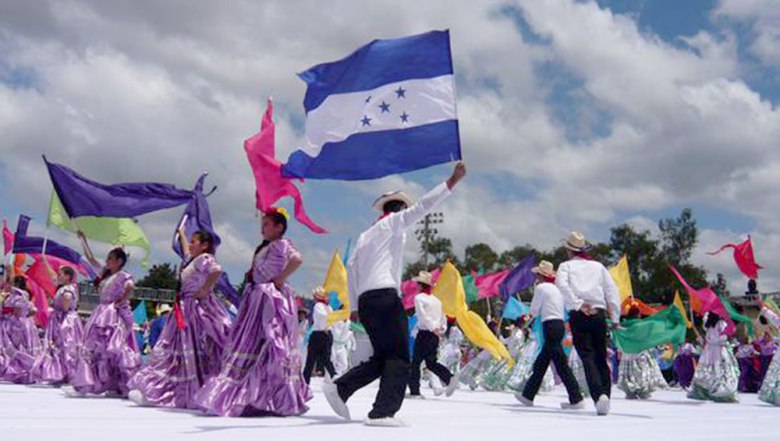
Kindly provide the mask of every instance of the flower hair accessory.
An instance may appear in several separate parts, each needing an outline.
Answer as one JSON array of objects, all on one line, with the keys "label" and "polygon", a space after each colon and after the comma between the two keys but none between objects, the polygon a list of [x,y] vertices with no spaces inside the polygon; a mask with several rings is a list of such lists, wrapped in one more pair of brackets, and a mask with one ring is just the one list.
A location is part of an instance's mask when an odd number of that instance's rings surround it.
[{"label": "flower hair accessory", "polygon": [[272,207],[264,214],[279,214],[283,216],[288,222],[290,218],[288,211],[285,208],[281,207]]}]

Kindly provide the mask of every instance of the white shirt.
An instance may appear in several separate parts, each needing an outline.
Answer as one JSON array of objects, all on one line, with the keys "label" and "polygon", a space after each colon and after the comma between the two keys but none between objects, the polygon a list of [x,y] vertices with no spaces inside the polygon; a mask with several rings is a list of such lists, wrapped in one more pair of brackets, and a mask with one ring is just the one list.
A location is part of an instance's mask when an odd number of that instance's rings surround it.
[{"label": "white shirt", "polygon": [[432,295],[421,293],[414,296],[415,313],[417,317],[417,326],[419,330],[432,331],[430,332],[443,331],[446,327],[446,319],[442,310],[442,305],[439,299]]},{"label": "white shirt", "polygon": [[563,295],[566,307],[574,311],[579,310],[582,305],[586,303],[598,309],[607,310],[613,323],[619,323],[620,311],[619,293],[614,281],[606,268],[599,262],[574,257],[574,259],[564,262],[559,266],[556,277],[556,285]]},{"label": "white shirt", "polygon": [[328,331],[328,324],[327,318],[330,312],[332,312],[332,308],[324,303],[320,302],[317,302],[314,308],[313,313],[313,331]]},{"label": "white shirt", "polygon": [[442,183],[430,191],[411,207],[399,212],[391,214],[379,220],[361,234],[349,259],[348,266],[348,278],[350,306],[353,311],[358,309],[358,299],[360,295],[368,291],[379,289],[393,288],[398,290],[400,296],[400,289],[403,264],[403,252],[406,239],[406,230],[446,199],[451,193],[446,183]]},{"label": "white shirt", "polygon": [[530,311],[533,316],[538,318],[543,322],[551,320],[563,320],[564,316],[564,301],[563,296],[558,288],[552,283],[544,282],[536,285],[534,289],[533,298],[531,304]]}]

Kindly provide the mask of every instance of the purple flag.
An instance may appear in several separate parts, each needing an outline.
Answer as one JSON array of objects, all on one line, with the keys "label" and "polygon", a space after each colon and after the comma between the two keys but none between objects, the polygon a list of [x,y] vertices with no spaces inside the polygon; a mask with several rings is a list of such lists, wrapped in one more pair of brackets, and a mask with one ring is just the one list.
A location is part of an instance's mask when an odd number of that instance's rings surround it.
[{"label": "purple flag", "polygon": [[[209,207],[203,189],[206,173],[204,173],[197,182],[195,187],[192,192],[193,195],[185,208],[184,212],[177,225],[177,230],[174,234],[173,239],[172,246],[175,253],[184,259],[184,255],[178,237],[178,226],[183,229],[187,238],[191,237],[196,231],[203,230],[209,233],[212,237],[215,250],[222,241],[214,229],[212,224]],[[223,272],[215,287],[222,292],[228,299],[232,303],[238,307],[240,297],[237,291],[230,282],[227,273]],[[209,194],[213,193],[216,187],[214,187]]]},{"label": "purple flag", "polygon": [[71,169],[62,165],[49,162],[43,157],[46,164],[55,190],[63,206],[70,217],[88,216],[107,217],[133,217],[162,209],[170,208],[188,203],[193,198],[193,192],[179,189],[169,184],[151,183],[127,183],[108,185],[99,183],[81,176]]},{"label": "purple flag", "polygon": [[531,270],[535,264],[535,256],[531,254],[521,261],[510,273],[503,281],[499,288],[500,293],[505,304],[507,303],[507,299],[513,294],[532,286],[535,280],[535,275]]},{"label": "purple flag", "polygon": [[[43,253],[44,238],[33,236],[28,236],[27,231],[30,220],[29,216],[21,215],[19,217],[13,247],[13,252],[17,254],[29,254],[34,255]],[[64,245],[62,245],[52,240],[46,240],[46,247],[45,254],[59,258],[86,269],[90,276],[94,278],[97,275],[91,265],[86,264],[80,253]]]}]

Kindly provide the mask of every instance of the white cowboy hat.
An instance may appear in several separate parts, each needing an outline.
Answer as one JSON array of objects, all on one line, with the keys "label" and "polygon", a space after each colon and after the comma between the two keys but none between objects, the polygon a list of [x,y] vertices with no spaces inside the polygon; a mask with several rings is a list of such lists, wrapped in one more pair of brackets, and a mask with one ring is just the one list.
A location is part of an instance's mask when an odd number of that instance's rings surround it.
[{"label": "white cowboy hat", "polygon": [[327,299],[327,294],[325,290],[322,286],[318,286],[313,289],[312,294],[315,299]]},{"label": "white cowboy hat", "polygon": [[420,271],[418,275],[412,279],[413,281],[430,286],[433,286],[433,279],[432,274],[426,271]]},{"label": "white cowboy hat", "polygon": [[579,252],[586,251],[589,247],[587,243],[584,235],[576,231],[571,233],[565,241],[564,247],[572,251]]},{"label": "white cowboy hat", "polygon": [[539,264],[539,265],[532,268],[531,272],[547,277],[555,277],[556,273],[554,269],[554,265],[550,262],[543,259]]},{"label": "white cowboy hat", "polygon": [[173,311],[170,305],[166,303],[162,303],[157,306],[156,310],[156,314],[159,316],[163,314],[164,313]]},{"label": "white cowboy hat", "polygon": [[384,211],[384,206],[387,202],[394,201],[399,201],[405,203],[407,207],[413,205],[412,199],[402,191],[393,191],[382,195],[374,202],[373,207],[380,211]]}]

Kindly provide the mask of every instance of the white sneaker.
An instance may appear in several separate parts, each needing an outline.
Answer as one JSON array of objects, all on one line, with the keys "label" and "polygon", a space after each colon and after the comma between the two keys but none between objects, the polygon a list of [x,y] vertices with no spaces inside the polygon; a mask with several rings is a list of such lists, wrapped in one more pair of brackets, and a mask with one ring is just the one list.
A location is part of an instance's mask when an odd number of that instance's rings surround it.
[{"label": "white sneaker", "polygon": [[533,401],[527,398],[520,392],[516,392],[514,395],[517,400],[524,405],[528,407],[533,407],[534,405]]},{"label": "white sneaker", "polygon": [[67,397],[74,398],[81,398],[85,397],[85,393],[77,391],[72,385],[66,385],[61,388],[61,389]]},{"label": "white sneaker", "polygon": [[453,395],[455,391],[459,388],[459,384],[460,382],[458,374],[455,374],[450,380],[449,384],[446,386],[445,391],[446,396],[449,397]]},{"label": "white sneaker", "polygon": [[330,379],[326,377],[323,383],[323,391],[328,403],[334,412],[340,417],[348,421],[351,420],[349,408],[339,395],[337,387]]},{"label": "white sneaker", "polygon": [[578,402],[573,404],[568,402],[564,402],[560,403],[560,405],[561,409],[566,410],[581,410],[585,408],[586,407],[585,400],[583,399]]},{"label": "white sneaker", "polygon": [[140,390],[133,389],[128,394],[128,399],[137,405],[142,407],[146,407],[150,406],[150,402],[146,398]]},{"label": "white sneaker", "polygon": [[609,413],[610,409],[610,399],[605,395],[601,395],[596,403],[597,414],[600,416],[605,416]]},{"label": "white sneaker", "polygon": [[438,396],[437,397],[442,395],[445,393],[445,389],[440,387],[434,387],[433,390],[434,396]]},{"label": "white sneaker", "polygon": [[385,417],[383,418],[366,418],[364,421],[364,425],[368,426],[381,427],[404,427],[405,423],[401,420],[397,418],[393,417]]}]

